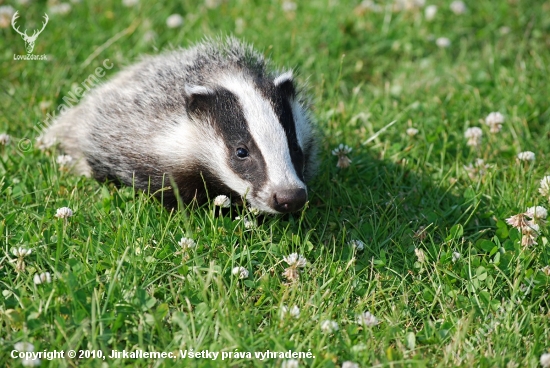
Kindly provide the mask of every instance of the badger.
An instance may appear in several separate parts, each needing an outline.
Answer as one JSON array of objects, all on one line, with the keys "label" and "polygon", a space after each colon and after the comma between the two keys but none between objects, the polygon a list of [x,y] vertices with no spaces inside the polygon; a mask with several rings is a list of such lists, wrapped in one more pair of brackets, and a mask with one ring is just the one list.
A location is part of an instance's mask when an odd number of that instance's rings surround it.
[{"label": "badger", "polygon": [[78,105],[66,110],[45,132],[45,141],[57,142],[62,150],[76,161],[73,168],[76,173],[94,178],[101,182],[109,181],[134,187],[161,196],[165,206],[176,207],[178,194],[186,205],[196,200],[201,204],[218,195],[228,196],[235,202],[244,203],[264,213],[287,213],[303,209],[308,197],[306,183],[313,175],[317,166],[317,136],[304,88],[297,85],[292,70],[276,70],[268,59],[248,45],[232,37],[204,40],[187,49],[173,50],[145,58],[140,62],[121,71],[109,81],[90,91]]}]

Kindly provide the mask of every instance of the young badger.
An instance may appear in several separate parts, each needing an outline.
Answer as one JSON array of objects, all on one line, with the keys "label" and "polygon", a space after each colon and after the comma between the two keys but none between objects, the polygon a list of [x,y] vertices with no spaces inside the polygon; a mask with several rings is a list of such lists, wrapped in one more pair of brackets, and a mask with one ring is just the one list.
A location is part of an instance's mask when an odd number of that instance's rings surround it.
[{"label": "young badger", "polygon": [[175,194],[169,187],[173,179],[185,204],[195,199],[201,202],[221,194],[237,198],[245,198],[249,205],[267,213],[285,213],[300,210],[307,201],[306,181],[312,176],[316,161],[316,147],[310,115],[304,100],[294,83],[292,72],[275,73],[270,70],[270,62],[250,47],[232,38],[221,40],[207,40],[188,49],[173,51],[147,58],[121,72],[109,82],[91,91],[78,106],[65,112],[46,132],[46,141],[58,141],[65,152],[78,161],[75,167],[77,173],[93,177],[100,181],[110,180],[161,194],[167,207],[177,205]]}]

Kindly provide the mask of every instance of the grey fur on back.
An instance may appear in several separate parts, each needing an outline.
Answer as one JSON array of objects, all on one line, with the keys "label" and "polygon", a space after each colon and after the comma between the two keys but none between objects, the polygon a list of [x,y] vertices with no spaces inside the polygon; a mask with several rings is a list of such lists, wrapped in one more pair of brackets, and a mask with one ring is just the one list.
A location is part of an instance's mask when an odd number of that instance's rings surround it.
[{"label": "grey fur on back", "polygon": [[[205,180],[223,186],[223,181],[213,171],[216,166],[207,162],[213,159],[207,152],[186,152],[201,147],[199,142],[186,141],[184,137],[170,135],[179,126],[189,124],[189,90],[195,87],[208,89],[216,89],[221,74],[243,75],[247,80],[273,80],[278,75],[262,55],[233,37],[222,40],[206,40],[190,48],[171,51],[149,57],[117,74],[113,79],[89,92],[79,105],[63,113],[46,132],[45,141],[58,142],[63,150],[77,161],[75,172],[94,177],[100,181],[114,180],[153,192],[170,185],[167,175],[177,178],[182,177],[195,170],[201,171],[199,177],[195,176],[190,181]],[[314,135],[311,131],[310,117],[302,97],[298,92],[297,101],[303,109],[305,133],[300,133],[306,161],[303,175],[306,181],[312,176],[316,166]],[[195,132],[189,136],[200,138],[211,134],[208,127],[193,127]],[[169,150],[151,146],[163,141],[167,141],[166,147],[177,147],[171,158]],[[191,188],[183,197],[188,201],[197,188]],[[185,180],[182,180],[180,191],[185,192]],[[210,193],[211,196],[226,193]]]}]

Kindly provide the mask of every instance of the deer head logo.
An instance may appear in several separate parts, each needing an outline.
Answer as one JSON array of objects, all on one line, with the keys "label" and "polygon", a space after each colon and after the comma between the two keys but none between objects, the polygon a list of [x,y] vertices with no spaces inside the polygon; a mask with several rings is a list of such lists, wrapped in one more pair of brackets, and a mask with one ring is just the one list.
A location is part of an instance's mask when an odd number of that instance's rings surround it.
[{"label": "deer head logo", "polygon": [[19,31],[19,27],[16,27],[15,22],[19,16],[17,10],[12,18],[11,24],[13,28],[17,33],[21,35],[25,43],[25,46],[27,53],[32,53],[35,45],[35,42],[38,36],[44,29],[47,24],[49,19],[47,14],[44,14],[45,21],[43,24],[42,29],[38,31],[34,30],[31,36],[27,35],[27,30],[24,32]]}]

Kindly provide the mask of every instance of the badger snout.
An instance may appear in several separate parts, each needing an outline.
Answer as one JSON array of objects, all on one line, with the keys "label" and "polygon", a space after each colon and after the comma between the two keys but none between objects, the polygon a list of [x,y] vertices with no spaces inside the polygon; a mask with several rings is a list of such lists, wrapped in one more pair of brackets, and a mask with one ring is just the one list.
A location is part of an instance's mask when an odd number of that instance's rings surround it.
[{"label": "badger snout", "polygon": [[302,188],[296,189],[278,189],[274,190],[271,200],[271,207],[278,212],[285,213],[293,212],[297,211],[302,208],[305,204],[307,200],[307,194],[306,190]]}]

